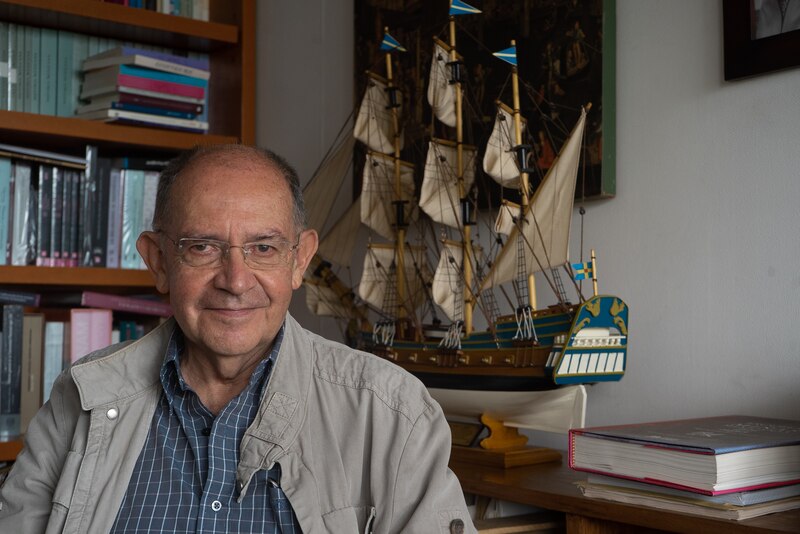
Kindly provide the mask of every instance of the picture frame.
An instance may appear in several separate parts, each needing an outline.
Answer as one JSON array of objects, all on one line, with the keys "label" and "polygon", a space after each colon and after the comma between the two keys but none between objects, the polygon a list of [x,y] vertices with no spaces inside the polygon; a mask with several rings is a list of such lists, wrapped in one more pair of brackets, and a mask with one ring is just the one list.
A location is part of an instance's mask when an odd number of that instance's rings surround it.
[{"label": "picture frame", "polygon": [[723,0],[724,80],[729,81],[793,67],[800,66],[800,27],[790,26],[762,38],[757,35],[759,21],[754,7],[756,4],[755,0]]}]

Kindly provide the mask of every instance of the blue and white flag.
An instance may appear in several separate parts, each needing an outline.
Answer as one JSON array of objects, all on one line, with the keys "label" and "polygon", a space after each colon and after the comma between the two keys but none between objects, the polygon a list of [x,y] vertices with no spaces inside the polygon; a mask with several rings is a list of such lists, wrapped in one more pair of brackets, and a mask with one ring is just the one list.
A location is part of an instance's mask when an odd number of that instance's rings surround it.
[{"label": "blue and white flag", "polygon": [[453,16],[458,15],[477,14],[482,12],[476,8],[465,3],[460,0],[452,0],[450,6],[449,15]]},{"label": "blue and white flag", "polygon": [[397,50],[403,52],[407,51],[401,44],[386,31],[381,44],[380,49],[386,51]]},{"label": "blue and white flag", "polygon": [[574,279],[577,281],[592,278],[593,276],[593,262],[589,262],[572,264],[572,267],[574,275]]},{"label": "blue and white flag", "polygon": [[498,52],[493,53],[493,55],[507,62],[516,67],[517,65],[516,46],[513,46]]}]

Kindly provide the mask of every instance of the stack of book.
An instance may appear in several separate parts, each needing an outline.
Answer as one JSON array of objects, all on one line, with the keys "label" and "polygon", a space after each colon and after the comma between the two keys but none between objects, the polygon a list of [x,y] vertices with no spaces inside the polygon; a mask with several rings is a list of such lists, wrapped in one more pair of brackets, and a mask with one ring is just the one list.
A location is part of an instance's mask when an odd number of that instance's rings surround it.
[{"label": "stack of book", "polygon": [[86,119],[170,128],[198,133],[208,132],[207,111],[206,107],[210,74],[208,61],[204,59],[183,57],[135,47],[118,47],[87,58],[83,64],[84,75],[80,98],[88,102],[78,107],[76,116]]},{"label": "stack of book", "polygon": [[570,430],[569,466],[573,469],[590,473],[587,481],[580,486],[586,496],[630,504],[648,506],[710,517],[741,520],[781,511],[800,508],[800,421],[744,416],[713,417]]}]

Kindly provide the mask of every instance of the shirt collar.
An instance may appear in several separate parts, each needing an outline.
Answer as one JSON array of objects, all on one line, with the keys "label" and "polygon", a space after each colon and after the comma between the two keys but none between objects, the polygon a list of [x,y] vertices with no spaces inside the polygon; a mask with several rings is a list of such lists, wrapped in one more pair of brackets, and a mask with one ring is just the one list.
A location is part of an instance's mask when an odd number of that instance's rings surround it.
[{"label": "shirt collar", "polygon": [[[180,366],[180,357],[185,348],[185,337],[177,322],[168,343],[164,359],[160,371],[160,381],[171,410],[176,394],[192,390],[182,377]],[[277,359],[283,339],[285,327],[285,322],[279,330],[268,355],[260,361],[250,378],[247,388],[253,387],[255,383],[263,382],[262,389],[258,396],[260,399],[266,384],[265,377],[269,372]]]}]

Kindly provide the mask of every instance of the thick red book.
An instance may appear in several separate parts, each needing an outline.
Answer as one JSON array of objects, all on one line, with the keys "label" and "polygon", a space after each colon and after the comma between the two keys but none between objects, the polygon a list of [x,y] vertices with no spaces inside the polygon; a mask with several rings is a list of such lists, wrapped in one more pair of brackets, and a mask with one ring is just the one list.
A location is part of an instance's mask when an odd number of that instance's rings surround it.
[{"label": "thick red book", "polygon": [[146,90],[155,92],[172,94],[201,99],[205,97],[205,89],[201,87],[187,85],[148,78],[122,74],[118,75],[118,85]]},{"label": "thick red book", "polygon": [[721,416],[713,417],[574,429],[569,432],[569,466],[573,469],[713,495],[800,483],[800,421],[747,416]]}]

